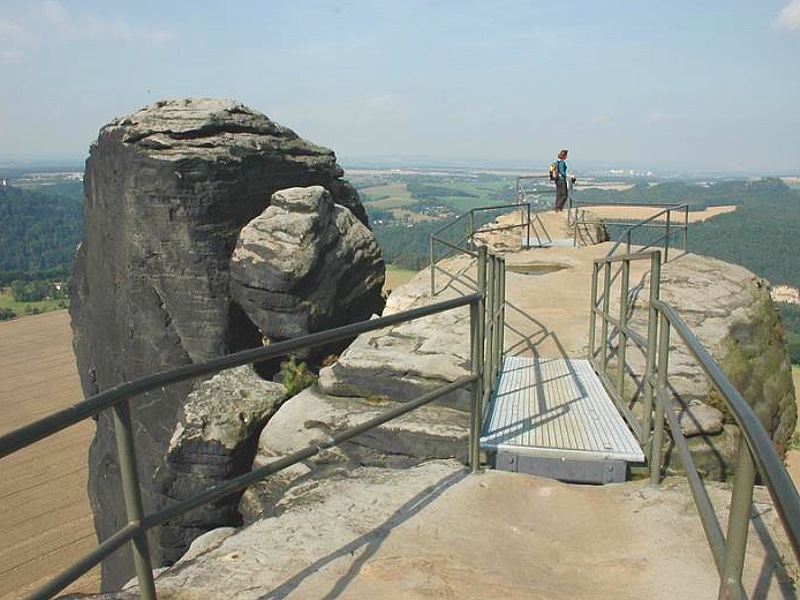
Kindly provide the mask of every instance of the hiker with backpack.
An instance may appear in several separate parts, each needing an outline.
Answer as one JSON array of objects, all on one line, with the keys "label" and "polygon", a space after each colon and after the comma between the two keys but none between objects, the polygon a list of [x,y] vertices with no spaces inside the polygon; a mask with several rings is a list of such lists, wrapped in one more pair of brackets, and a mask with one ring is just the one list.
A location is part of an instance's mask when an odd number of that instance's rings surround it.
[{"label": "hiker with backpack", "polygon": [[[555,211],[560,212],[566,203],[568,198],[568,186],[567,182],[568,174],[568,169],[566,161],[568,154],[568,150],[561,150],[558,154],[558,159],[550,164],[550,179],[556,183],[556,192]],[[574,175],[568,175],[573,185],[576,179]]]}]

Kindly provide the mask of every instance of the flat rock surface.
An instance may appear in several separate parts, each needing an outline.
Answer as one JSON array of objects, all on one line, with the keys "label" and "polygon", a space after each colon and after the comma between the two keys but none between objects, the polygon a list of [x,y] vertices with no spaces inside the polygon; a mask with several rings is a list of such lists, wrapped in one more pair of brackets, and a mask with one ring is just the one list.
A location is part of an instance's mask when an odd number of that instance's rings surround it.
[{"label": "flat rock surface", "polygon": [[[636,599],[715,598],[718,584],[715,568],[687,488],[677,480],[669,480],[659,489],[643,481],[602,487],[569,485],[535,477],[491,471],[471,476],[460,464],[443,460],[400,472],[383,469],[361,469],[348,478],[323,482],[307,491],[308,504],[296,503],[280,517],[265,519],[213,546],[198,558],[180,563],[156,581],[161,600],[169,599],[386,598]],[[795,598],[790,588],[779,584],[777,556],[766,560],[763,537],[776,516],[763,491],[757,489],[756,516],[752,522],[745,579],[748,593],[759,598]],[[710,493],[718,509],[726,505],[729,491],[713,486]],[[782,548],[782,540],[774,538],[766,543]]]}]

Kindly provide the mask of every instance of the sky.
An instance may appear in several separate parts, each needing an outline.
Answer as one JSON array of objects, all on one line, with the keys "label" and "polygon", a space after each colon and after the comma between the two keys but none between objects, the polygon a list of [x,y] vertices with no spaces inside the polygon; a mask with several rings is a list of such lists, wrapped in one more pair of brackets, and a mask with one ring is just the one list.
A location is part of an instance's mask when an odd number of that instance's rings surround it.
[{"label": "sky", "polygon": [[0,160],[37,159],[84,159],[101,126],[162,99],[197,97],[234,98],[313,142],[333,149],[343,165],[390,159],[494,166],[547,164],[561,147],[570,149],[571,167],[579,172],[581,164],[614,167],[758,172],[800,175],[800,0],[628,1],[595,0],[551,1],[240,0],[226,3],[205,1],[0,0]]}]

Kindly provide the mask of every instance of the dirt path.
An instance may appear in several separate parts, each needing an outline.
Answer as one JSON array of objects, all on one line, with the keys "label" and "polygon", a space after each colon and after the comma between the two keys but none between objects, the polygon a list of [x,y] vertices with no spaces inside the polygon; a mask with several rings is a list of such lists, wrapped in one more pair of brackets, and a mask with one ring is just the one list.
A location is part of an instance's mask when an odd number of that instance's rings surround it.
[{"label": "dirt path", "polygon": [[[83,555],[96,545],[86,488],[88,447],[94,431],[93,422],[87,420],[43,442],[0,461],[0,522],[3,528],[3,542],[0,546],[0,599],[20,598],[36,589],[72,561]],[[8,432],[82,400],[82,395],[71,347],[71,333],[67,311],[60,311],[0,323],[0,435]],[[95,592],[99,587],[99,570],[96,569],[67,590]]]},{"label": "dirt path", "polygon": [[[660,208],[652,208],[640,206],[630,206],[611,205],[607,206],[591,206],[586,208],[600,218],[611,220],[644,220],[654,215],[664,209]],[[688,218],[690,223],[702,222],[718,215],[735,211],[737,207],[733,205],[728,206],[719,206],[709,207],[701,211],[693,211],[688,213]],[[681,213],[672,216],[673,222],[681,222],[683,217]],[[665,216],[658,220],[665,220]]]}]

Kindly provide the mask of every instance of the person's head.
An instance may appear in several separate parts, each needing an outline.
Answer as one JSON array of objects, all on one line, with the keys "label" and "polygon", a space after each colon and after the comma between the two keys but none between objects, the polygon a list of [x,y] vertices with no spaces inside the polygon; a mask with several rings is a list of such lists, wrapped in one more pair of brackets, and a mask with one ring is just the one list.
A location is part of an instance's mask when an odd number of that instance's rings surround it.
[{"label": "person's head", "polygon": [[561,160],[565,160],[567,158],[568,154],[568,150],[564,149],[565,150],[561,150],[558,154],[558,158]]}]

